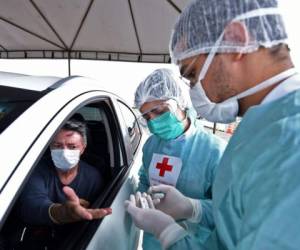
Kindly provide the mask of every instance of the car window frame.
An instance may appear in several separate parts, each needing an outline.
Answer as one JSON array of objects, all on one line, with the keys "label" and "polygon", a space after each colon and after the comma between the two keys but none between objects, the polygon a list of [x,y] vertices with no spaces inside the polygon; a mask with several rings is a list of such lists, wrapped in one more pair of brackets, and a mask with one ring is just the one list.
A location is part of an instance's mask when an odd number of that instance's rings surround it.
[{"label": "car window frame", "polygon": [[[86,94],[91,94],[95,96],[88,98],[84,101],[72,108],[72,111],[68,112],[68,116],[64,117],[54,131],[52,129],[52,135],[48,139],[39,152],[33,163],[29,165],[31,165],[30,170],[26,174],[26,175],[14,196],[12,200],[9,201],[9,205],[1,218],[0,231],[2,227],[7,218],[8,214],[10,213],[12,208],[24,187],[25,183],[26,183],[36,167],[36,166],[46,151],[52,139],[55,134],[70,117],[78,110],[82,107],[87,105],[88,103],[100,101],[106,99],[111,99],[114,95],[107,93],[102,92],[104,91],[90,91],[81,94],[73,98],[67,102],[65,104],[61,109],[57,111],[55,115],[50,119],[46,125],[38,135],[32,142],[30,146],[26,151],[23,156],[18,163],[14,170],[6,181],[1,190],[5,190],[6,186],[13,177],[15,173],[22,164],[24,159],[28,156],[28,154],[32,149],[36,143],[45,132],[52,124],[53,120],[58,119],[57,116],[61,115],[61,111],[65,109],[69,105],[76,99],[82,97]],[[124,145],[123,144],[122,154],[126,155],[125,154],[124,149]]]},{"label": "car window frame", "polygon": [[[123,119],[124,119],[124,122],[127,127],[127,131],[130,139],[131,147],[132,145],[133,155],[134,153],[134,156],[137,151],[141,142],[142,136],[142,131],[140,126],[136,115],[132,109],[123,101],[119,99],[117,99],[118,105],[120,107]],[[124,118],[122,106],[126,108],[128,113],[129,112],[130,112],[134,118],[134,125],[132,128],[128,126],[127,121],[125,116]],[[136,127],[138,131],[132,136],[131,137],[132,130],[134,133],[134,130]]]}]

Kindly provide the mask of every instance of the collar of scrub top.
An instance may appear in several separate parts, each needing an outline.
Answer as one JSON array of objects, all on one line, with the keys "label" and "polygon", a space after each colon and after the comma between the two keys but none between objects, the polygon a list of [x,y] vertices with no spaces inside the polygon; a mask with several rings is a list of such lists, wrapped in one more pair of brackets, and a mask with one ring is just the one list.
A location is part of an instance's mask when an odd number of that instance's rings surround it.
[{"label": "collar of scrub top", "polygon": [[299,89],[300,89],[300,75],[295,69],[295,73],[280,83],[265,97],[261,103],[262,104],[268,103],[269,102],[274,101],[290,93]]}]

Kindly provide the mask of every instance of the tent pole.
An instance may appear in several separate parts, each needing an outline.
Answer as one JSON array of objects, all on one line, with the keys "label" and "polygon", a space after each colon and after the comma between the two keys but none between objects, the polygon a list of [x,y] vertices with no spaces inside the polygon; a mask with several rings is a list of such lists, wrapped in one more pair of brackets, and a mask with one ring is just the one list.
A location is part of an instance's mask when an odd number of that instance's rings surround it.
[{"label": "tent pole", "polygon": [[72,75],[71,74],[71,61],[70,52],[68,52],[68,76]]}]

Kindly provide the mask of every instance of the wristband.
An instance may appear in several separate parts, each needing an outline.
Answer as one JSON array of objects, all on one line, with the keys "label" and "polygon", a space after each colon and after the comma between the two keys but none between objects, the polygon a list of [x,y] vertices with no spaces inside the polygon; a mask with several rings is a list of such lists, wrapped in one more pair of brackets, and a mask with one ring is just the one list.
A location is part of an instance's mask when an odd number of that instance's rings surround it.
[{"label": "wristband", "polygon": [[54,203],[50,205],[48,209],[48,214],[51,220],[56,224],[62,224],[54,218],[51,213],[51,209],[55,206],[60,205],[58,203]]}]

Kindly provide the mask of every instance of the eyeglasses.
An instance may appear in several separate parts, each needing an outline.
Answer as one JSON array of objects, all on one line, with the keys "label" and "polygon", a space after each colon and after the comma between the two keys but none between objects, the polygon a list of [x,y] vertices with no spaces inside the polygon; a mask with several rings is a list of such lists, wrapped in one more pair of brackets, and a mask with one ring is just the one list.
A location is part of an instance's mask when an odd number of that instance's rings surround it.
[{"label": "eyeglasses", "polygon": [[200,57],[200,55],[199,55],[195,57],[187,66],[181,74],[180,78],[189,88],[193,88],[196,82],[193,82],[186,77],[191,73],[192,69],[192,68],[196,62],[197,62]]},{"label": "eyeglasses", "polygon": [[148,121],[165,113],[166,112],[170,111],[171,112],[175,112],[177,109],[177,103],[175,100],[171,99],[167,101],[159,104],[144,112],[138,117],[138,119],[141,125],[146,126]]}]

